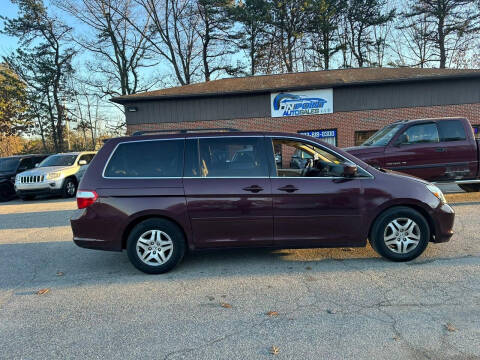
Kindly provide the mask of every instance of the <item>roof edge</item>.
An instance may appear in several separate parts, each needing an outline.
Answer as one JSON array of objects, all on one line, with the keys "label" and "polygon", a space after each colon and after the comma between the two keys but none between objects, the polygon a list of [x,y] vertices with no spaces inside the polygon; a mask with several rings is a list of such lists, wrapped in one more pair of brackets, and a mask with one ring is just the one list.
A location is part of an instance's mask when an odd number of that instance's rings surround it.
[{"label": "roof edge", "polygon": [[158,95],[138,96],[140,95],[126,95],[110,98],[110,101],[120,104],[124,104],[134,102],[148,101],[164,99],[194,98],[226,96],[252,94],[261,94],[275,92],[304,90],[334,88],[338,88],[350,86],[365,86],[381,84],[396,83],[403,83],[425,81],[430,81],[450,79],[453,80],[469,78],[476,78],[480,77],[480,72],[471,72],[469,73],[433,75],[407,78],[390,79],[374,80],[358,81],[343,83],[329,83],[316,86],[314,84],[310,85],[296,86],[285,88],[279,87],[254,90],[229,91],[220,93],[216,92],[197,94]]}]

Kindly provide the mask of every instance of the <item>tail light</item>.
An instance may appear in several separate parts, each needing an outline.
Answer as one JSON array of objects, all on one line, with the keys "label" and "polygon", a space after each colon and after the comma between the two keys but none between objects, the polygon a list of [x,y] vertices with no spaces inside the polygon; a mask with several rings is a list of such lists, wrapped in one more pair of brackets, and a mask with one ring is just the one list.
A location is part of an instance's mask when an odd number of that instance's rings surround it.
[{"label": "tail light", "polygon": [[86,208],[93,204],[97,199],[98,198],[98,194],[94,191],[88,190],[78,190],[76,196],[78,209],[81,209]]}]

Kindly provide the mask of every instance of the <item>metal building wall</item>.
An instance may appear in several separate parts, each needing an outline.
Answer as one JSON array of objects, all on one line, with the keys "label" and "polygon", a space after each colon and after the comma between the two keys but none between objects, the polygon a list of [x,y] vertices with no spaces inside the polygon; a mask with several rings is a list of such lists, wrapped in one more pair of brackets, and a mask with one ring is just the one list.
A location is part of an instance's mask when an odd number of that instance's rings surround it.
[{"label": "metal building wall", "polygon": [[[480,103],[480,79],[471,79],[439,80],[370,85],[344,86],[334,88],[334,112],[346,112],[350,111],[420,107],[439,105],[466,104]],[[140,101],[125,105],[135,107],[137,111],[133,112],[126,111],[127,125],[220,120],[270,117],[270,94],[247,94],[222,96],[196,97]]]}]

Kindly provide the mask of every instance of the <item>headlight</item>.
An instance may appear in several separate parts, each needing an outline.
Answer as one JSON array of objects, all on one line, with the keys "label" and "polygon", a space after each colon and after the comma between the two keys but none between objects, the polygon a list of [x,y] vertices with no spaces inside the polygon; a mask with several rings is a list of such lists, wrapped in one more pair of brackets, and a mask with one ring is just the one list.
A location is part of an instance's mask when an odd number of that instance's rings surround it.
[{"label": "headlight", "polygon": [[60,177],[61,175],[61,173],[59,172],[51,172],[53,173],[48,173],[46,177],[49,180],[56,179]]},{"label": "headlight", "polygon": [[438,187],[432,184],[427,184],[426,187],[430,192],[438,198],[441,202],[442,203],[446,204],[446,200],[443,193],[442,192]]}]

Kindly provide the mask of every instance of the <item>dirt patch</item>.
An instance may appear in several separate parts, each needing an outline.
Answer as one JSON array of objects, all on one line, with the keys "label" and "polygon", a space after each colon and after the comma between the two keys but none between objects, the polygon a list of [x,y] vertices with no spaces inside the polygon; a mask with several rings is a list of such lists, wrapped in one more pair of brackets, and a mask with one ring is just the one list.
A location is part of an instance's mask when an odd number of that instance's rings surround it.
[{"label": "dirt patch", "polygon": [[480,202],[480,192],[472,192],[470,193],[463,193],[445,194],[445,198],[448,200],[446,201],[453,204],[457,203],[476,202]]}]

